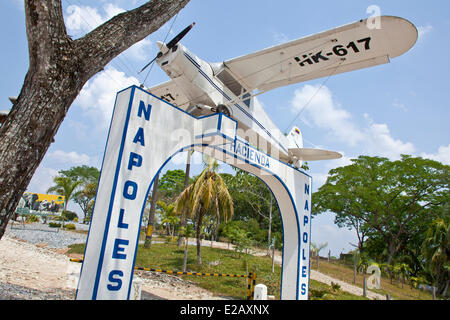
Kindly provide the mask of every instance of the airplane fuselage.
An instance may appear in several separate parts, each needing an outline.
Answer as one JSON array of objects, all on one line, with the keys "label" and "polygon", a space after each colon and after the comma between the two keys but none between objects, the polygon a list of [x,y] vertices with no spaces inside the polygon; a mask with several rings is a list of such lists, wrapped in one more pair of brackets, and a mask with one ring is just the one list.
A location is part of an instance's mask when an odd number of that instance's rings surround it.
[{"label": "airplane fuselage", "polygon": [[[227,68],[223,63],[210,64],[206,62],[187,50],[183,45],[179,44],[166,53],[156,61],[166,73],[177,85],[189,101],[180,107],[197,117],[215,112],[223,112],[238,122],[238,135],[260,150],[272,156],[285,162],[290,162],[288,147],[290,147],[288,139],[269,118],[256,98],[251,96]],[[170,102],[170,95],[163,98]]]}]

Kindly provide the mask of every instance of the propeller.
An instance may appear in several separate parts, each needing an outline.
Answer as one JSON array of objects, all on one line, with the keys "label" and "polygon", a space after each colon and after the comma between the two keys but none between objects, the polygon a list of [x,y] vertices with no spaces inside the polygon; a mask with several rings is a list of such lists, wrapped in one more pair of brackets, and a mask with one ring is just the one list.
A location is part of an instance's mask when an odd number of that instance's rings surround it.
[{"label": "propeller", "polygon": [[[192,24],[187,27],[183,30],[169,42],[166,46],[168,50],[170,50],[174,47],[175,47],[178,42],[194,27],[195,23],[194,21]],[[163,53],[160,51],[155,58],[150,61],[139,73],[139,74],[143,71],[157,59],[161,57],[162,57]]]}]

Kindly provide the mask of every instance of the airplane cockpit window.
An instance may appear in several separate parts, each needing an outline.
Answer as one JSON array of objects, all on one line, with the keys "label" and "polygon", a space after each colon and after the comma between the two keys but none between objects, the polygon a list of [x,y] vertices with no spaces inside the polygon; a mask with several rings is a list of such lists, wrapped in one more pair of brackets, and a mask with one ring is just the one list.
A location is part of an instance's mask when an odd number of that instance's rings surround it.
[{"label": "airplane cockpit window", "polygon": [[244,104],[248,107],[250,107],[250,99],[245,99],[250,97],[250,95],[242,86],[227,70],[224,69],[217,74],[217,77],[235,96],[240,97],[243,93],[243,100]]},{"label": "airplane cockpit window", "polygon": [[[250,108],[250,103],[251,101],[250,96],[251,98],[250,92],[249,94],[248,92],[244,94],[243,97],[243,101],[246,106]],[[244,88],[244,92],[246,92],[245,90]]]}]

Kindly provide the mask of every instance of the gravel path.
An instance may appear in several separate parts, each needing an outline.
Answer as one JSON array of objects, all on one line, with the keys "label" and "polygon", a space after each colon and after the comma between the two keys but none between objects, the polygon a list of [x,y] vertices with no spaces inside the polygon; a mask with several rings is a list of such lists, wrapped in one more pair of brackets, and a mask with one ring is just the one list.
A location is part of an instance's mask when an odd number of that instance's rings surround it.
[{"label": "gravel path", "polygon": [[[47,225],[39,223],[25,224],[16,222],[13,224],[9,224],[4,234],[12,238],[18,238],[34,244],[47,244],[47,247],[52,248],[65,248],[72,244],[81,243],[85,243],[86,241],[87,235],[63,230],[59,228],[51,228]],[[77,230],[87,230],[90,226],[81,224],[75,224]]]},{"label": "gravel path", "polygon": [[[85,243],[86,235],[60,230],[56,232],[44,225],[36,223],[23,226],[16,223],[12,229],[10,224],[0,242],[0,300],[74,300],[81,263],[71,262],[68,256],[64,254],[67,250],[67,245],[74,243]],[[226,297],[220,297],[202,288],[197,287],[194,283],[172,275],[137,271],[133,279],[140,279],[142,283],[141,300],[206,300],[229,299]]]}]

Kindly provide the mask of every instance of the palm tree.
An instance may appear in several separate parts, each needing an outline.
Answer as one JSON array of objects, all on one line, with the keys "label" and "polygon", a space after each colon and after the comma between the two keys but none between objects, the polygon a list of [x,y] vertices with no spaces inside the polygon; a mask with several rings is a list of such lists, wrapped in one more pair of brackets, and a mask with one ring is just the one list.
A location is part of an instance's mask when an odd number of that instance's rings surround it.
[{"label": "palm tree", "polygon": [[168,235],[170,236],[174,236],[176,224],[179,222],[179,218],[175,209],[175,204],[169,204],[169,205],[165,202],[161,200],[162,201],[157,201],[157,205],[161,208],[161,217],[162,215],[161,223],[162,225],[166,225]]},{"label": "palm tree", "polygon": [[156,203],[158,194],[159,174],[160,173],[158,173],[155,178],[153,185],[153,188],[151,198],[150,206],[149,219],[148,219],[146,235],[144,243],[144,248],[148,249],[151,247],[153,231],[154,219],[156,207]]},{"label": "palm tree", "polygon": [[215,160],[209,160],[206,167],[193,183],[184,190],[176,200],[177,211],[187,215],[192,219],[196,218],[197,259],[197,264],[201,266],[201,234],[203,217],[211,211],[219,222],[221,215],[226,222],[233,216],[234,212],[233,205],[233,201],[229,193],[226,185],[223,179],[217,172],[218,165]]},{"label": "palm tree", "polygon": [[49,193],[55,193],[59,195],[61,195],[65,197],[64,211],[68,210],[67,209],[68,202],[72,199],[72,197],[75,193],[75,191],[79,185],[80,185],[84,182],[80,180],[77,180],[73,181],[70,177],[64,177],[58,176],[53,179],[55,184],[55,185],[51,187],[46,191]]},{"label": "palm tree", "polygon": [[[186,169],[185,172],[184,189],[186,189],[189,185],[190,172],[191,162],[191,157],[194,151],[192,150],[188,150],[187,153]],[[181,228],[185,228],[187,223],[186,219],[186,215],[182,215],[181,218]],[[183,240],[183,237],[180,233],[178,240],[178,246],[179,248],[182,244]]]},{"label": "palm tree", "polygon": [[328,243],[319,244],[311,243],[312,250],[315,255],[316,255],[317,261],[317,271],[319,268],[319,252],[323,249],[328,246]]},{"label": "palm tree", "polygon": [[445,295],[449,285],[450,271],[450,224],[442,218],[435,219],[429,228],[426,232],[426,237],[422,247],[422,252],[426,260],[427,266],[431,274],[435,281],[435,285],[438,289],[439,292]]},{"label": "palm tree", "polygon": [[411,271],[411,270],[408,264],[404,263],[399,263],[395,265],[394,266],[394,273],[398,275],[401,279],[402,289],[404,286],[405,280],[407,280]]},{"label": "palm tree", "polygon": [[180,234],[182,239],[184,239],[184,250],[183,267],[182,271],[185,272],[186,272],[187,265],[188,249],[188,239],[193,236],[194,231],[193,228],[192,224],[186,224],[186,226],[182,227],[181,228]]}]

